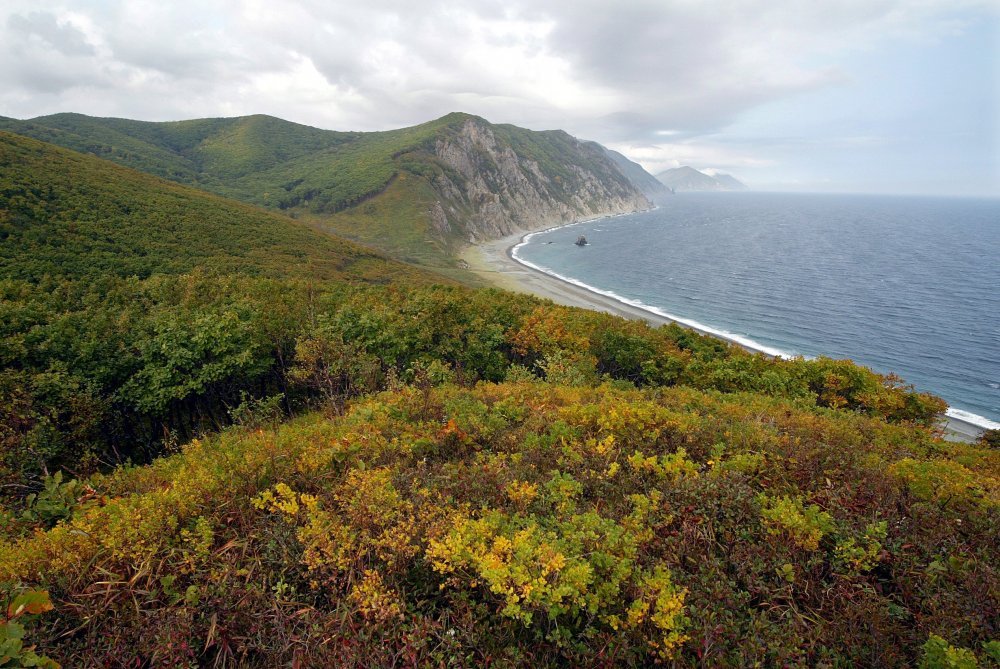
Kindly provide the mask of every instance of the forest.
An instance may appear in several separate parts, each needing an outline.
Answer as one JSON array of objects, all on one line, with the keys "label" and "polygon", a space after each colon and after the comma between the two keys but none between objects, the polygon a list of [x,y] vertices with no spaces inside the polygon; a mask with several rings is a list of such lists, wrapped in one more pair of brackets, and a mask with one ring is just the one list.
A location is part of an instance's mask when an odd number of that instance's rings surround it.
[{"label": "forest", "polygon": [[942,442],[934,425],[944,401],[844,360],[767,358],[673,325],[659,327],[498,290],[468,288],[270,213],[33,140],[0,133],[0,596],[5,600],[0,631],[0,667],[651,666],[1000,667],[1000,581],[996,558],[1000,504],[1000,452],[993,445]]}]

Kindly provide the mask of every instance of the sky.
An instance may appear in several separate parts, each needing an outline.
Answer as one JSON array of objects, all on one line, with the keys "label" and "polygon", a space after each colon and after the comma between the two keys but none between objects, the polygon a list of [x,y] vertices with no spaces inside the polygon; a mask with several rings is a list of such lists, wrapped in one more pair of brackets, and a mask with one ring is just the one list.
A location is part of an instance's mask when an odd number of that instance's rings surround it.
[{"label": "sky", "polygon": [[381,130],[417,124],[459,110],[537,130],[559,128],[623,152],[654,173],[680,165],[733,174],[755,189],[774,190],[980,195],[1000,197],[1000,0],[475,0],[464,2],[389,0],[170,0],[103,0],[83,1],[5,0],[0,7],[0,115],[23,119],[64,111],[156,121],[263,113],[318,127],[339,130]]}]

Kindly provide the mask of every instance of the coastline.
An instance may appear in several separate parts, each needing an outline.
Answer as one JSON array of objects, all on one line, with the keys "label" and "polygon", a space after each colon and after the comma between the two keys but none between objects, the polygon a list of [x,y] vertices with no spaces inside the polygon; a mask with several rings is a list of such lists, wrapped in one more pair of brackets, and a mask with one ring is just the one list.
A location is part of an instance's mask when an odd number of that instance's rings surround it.
[{"label": "coastline", "polygon": [[518,232],[499,239],[472,245],[461,252],[460,256],[468,265],[470,270],[495,287],[550,299],[558,304],[594,310],[635,320],[644,320],[654,326],[672,323],[677,323],[701,334],[715,337],[739,346],[749,351],[769,355],[773,354],[720,334],[692,326],[593,291],[519,262],[513,257],[512,250],[528,236],[554,228],[547,228],[538,231]]},{"label": "coastline", "polygon": [[[713,336],[753,352],[773,356],[773,352],[754,347],[716,332],[711,332],[626,303],[526,265],[514,258],[512,251],[530,235],[584,221],[576,221],[572,223],[526,232],[520,231],[496,240],[491,240],[466,247],[460,254],[460,258],[466,262],[470,270],[493,287],[530,294],[551,300],[557,304],[594,310],[635,320],[644,320],[654,326],[675,323],[704,335]],[[940,424],[944,439],[968,443],[975,441],[985,430],[980,426],[954,415],[942,415]]]}]

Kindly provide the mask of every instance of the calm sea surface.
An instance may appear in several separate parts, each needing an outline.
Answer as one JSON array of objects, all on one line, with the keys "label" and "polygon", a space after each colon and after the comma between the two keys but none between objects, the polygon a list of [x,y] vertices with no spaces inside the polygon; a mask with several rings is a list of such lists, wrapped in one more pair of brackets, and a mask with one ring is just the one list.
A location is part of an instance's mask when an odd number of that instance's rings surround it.
[{"label": "calm sea surface", "polygon": [[[531,235],[514,253],[521,261],[629,303],[708,330],[734,337],[756,348],[780,354],[848,358],[881,372],[895,372],[918,388],[940,395],[952,405],[951,413],[989,427],[1000,421],[1000,200],[840,195],[748,193],[695,193],[672,196],[653,211],[581,223]],[[591,244],[579,248],[572,243],[583,234]]]}]

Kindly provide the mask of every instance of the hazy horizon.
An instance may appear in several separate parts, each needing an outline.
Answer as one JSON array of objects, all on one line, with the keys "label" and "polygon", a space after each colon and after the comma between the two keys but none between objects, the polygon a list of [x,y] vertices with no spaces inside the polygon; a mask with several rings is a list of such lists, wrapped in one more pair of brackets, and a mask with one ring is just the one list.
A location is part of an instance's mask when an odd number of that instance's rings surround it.
[{"label": "hazy horizon", "polygon": [[993,1],[963,2],[886,0],[870,3],[678,2],[572,3],[560,0],[536,6],[517,0],[410,6],[384,0],[364,4],[293,2],[271,5],[249,0],[212,4],[107,1],[54,3],[13,0],[0,9],[0,115],[24,119],[61,112],[156,121],[262,113],[330,130],[383,130],[418,124],[457,110],[537,130],[560,129],[620,151],[654,174],[681,165],[728,173],[760,191],[1000,196],[1000,41],[1000,5]]}]

